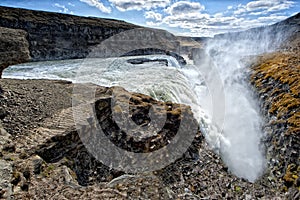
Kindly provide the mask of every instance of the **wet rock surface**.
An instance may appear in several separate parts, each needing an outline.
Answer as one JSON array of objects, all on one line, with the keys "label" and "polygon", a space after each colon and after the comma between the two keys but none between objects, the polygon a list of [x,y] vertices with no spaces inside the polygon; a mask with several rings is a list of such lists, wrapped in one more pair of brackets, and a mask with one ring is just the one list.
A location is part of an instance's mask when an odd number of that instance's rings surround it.
[{"label": "wet rock surface", "polygon": [[[299,76],[299,41],[297,35],[291,35],[291,45],[284,45],[280,52],[261,56],[252,67],[251,82],[255,87],[260,97],[262,110],[266,120],[264,141],[267,150],[268,168],[264,176],[254,183],[249,182],[233,175],[223,163],[219,156],[214,153],[206,143],[201,133],[197,131],[190,147],[175,161],[162,169],[149,172],[129,173],[111,168],[95,158],[84,145],[75,125],[72,106],[73,84],[65,81],[31,80],[20,80],[6,79],[0,80],[0,184],[0,198],[9,199],[173,199],[261,199],[284,198],[295,199],[299,198]],[[158,102],[144,95],[128,93],[119,87],[120,101],[130,107],[128,115],[123,115],[124,109],[111,105],[112,89],[98,86],[94,106],[97,120],[103,129],[106,137],[118,147],[132,152],[143,153],[155,152],[165,147],[175,136],[178,127],[185,115],[194,125],[195,121],[189,107],[185,106],[178,110],[179,104]],[[29,34],[29,49],[33,59],[55,59],[76,58],[87,54],[87,49],[81,50],[84,45],[94,45],[99,41],[116,33],[111,30],[123,31],[128,29],[127,25],[116,21],[115,27],[100,29],[97,19],[83,18],[79,27],[72,23],[78,18],[68,15],[61,19],[56,14],[48,13],[53,21],[46,20],[36,12],[2,7],[0,25],[15,28],[22,26]],[[130,135],[121,131],[117,125],[127,126],[126,119],[131,119],[136,125],[148,127],[152,114],[159,119],[163,112],[167,117],[163,129],[155,134],[155,130]],[[90,29],[83,24],[86,22],[92,25],[106,37],[100,38],[90,37]],[[300,15],[293,19],[276,25],[271,30],[291,24],[294,31]],[[73,47],[67,42],[74,33],[79,31],[76,40],[80,42]],[[56,44],[56,39],[64,42],[63,47],[70,47],[63,50],[52,51]],[[149,107],[154,104],[164,109],[151,111]],[[190,126],[185,128],[186,134],[192,134]],[[162,154],[161,159],[165,159],[169,152]],[[19,36],[23,39],[25,33],[21,31]],[[112,108],[118,114],[113,116],[111,112]],[[125,98],[128,94],[134,98]],[[89,119],[82,119],[88,123]],[[89,133],[83,130],[82,133]],[[68,29],[69,24],[72,28]]]},{"label": "wet rock surface", "polygon": [[164,65],[167,66],[168,66],[168,60],[166,59],[153,59],[141,58],[137,58],[135,59],[131,59],[127,60],[128,63],[136,65],[141,64],[155,62],[159,62],[159,63]]},{"label": "wet rock surface", "polygon": [[[1,96],[1,107],[8,111],[8,116],[4,117],[12,123],[1,120],[4,128],[9,134],[6,144],[15,147],[2,150],[1,160],[10,163],[13,167],[4,180],[11,184],[11,196],[16,199],[64,199],[93,199],[97,198],[108,199],[216,199],[224,198],[231,199],[249,199],[279,197],[284,197],[282,193],[275,188],[263,182],[263,180],[252,183],[234,176],[223,163],[219,156],[209,148],[200,132],[196,133],[192,144],[180,158],[162,169],[151,172],[127,173],[110,168],[94,158],[82,143],[75,127],[71,105],[72,91],[73,84],[63,81],[31,80],[24,80],[2,79],[0,83],[4,92]],[[133,93],[131,99],[125,98],[127,93],[123,88],[118,88],[117,92],[120,96],[120,101],[129,104],[133,121],[138,124],[147,124],[149,119],[148,108],[150,104],[160,104],[171,108],[165,110],[172,126],[166,126],[163,131],[153,138],[162,138],[154,143],[163,147],[168,136],[172,137],[172,133],[176,132],[176,124],[181,118],[177,110],[177,104],[158,102],[147,96]],[[111,88],[97,87],[96,96],[100,97],[96,102],[97,115],[101,124],[105,124],[113,130],[113,124],[105,119],[111,119],[104,109],[112,106],[107,106],[101,101],[111,97]],[[108,137],[122,148],[134,151],[138,150],[144,152],[151,136],[139,138],[142,145],[138,146],[129,137],[124,144],[117,137],[109,135],[115,131],[107,131]],[[181,112],[186,114],[190,120],[194,120],[189,107],[182,105]],[[29,116],[35,112],[34,108],[38,109],[40,118]],[[189,134],[190,128],[186,127],[186,134]],[[26,124],[20,125],[22,121],[28,120]],[[4,191],[10,191],[9,184]],[[27,109],[21,109],[26,103]],[[153,113],[159,113],[164,112],[157,110]],[[20,109],[16,109],[16,103],[18,104]],[[29,98],[32,102],[27,104]],[[44,99],[39,98],[42,95]]]},{"label": "wet rock surface", "polygon": [[[187,63],[183,57],[174,52],[172,52],[165,50],[153,48],[146,48],[142,49],[137,49],[126,53],[121,56],[129,56],[146,55],[166,55],[174,57],[178,62],[181,65],[186,65]],[[173,39],[174,41],[174,38]]]}]

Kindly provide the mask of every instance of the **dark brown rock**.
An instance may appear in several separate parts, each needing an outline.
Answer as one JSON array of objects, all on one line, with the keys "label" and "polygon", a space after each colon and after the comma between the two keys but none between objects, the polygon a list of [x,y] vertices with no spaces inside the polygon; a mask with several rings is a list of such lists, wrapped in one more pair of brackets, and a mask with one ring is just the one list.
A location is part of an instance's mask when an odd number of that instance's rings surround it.
[{"label": "dark brown rock", "polygon": [[29,45],[27,39],[26,40],[27,35],[26,31],[25,31],[18,29],[13,29],[0,27],[0,78],[1,78],[3,70],[10,65],[18,64],[24,62],[26,62],[30,60],[29,49]]},{"label": "dark brown rock", "polygon": [[[56,13],[29,10],[5,7],[0,6],[0,26],[15,29],[21,29],[28,34],[27,38],[29,43],[29,49],[32,61],[69,59],[74,58],[83,58],[87,56],[90,50],[90,47],[94,46],[113,35],[129,29],[137,28],[138,26],[122,21],[116,20],[104,19],[88,17],[81,17]],[[11,36],[14,38],[15,34]]]}]

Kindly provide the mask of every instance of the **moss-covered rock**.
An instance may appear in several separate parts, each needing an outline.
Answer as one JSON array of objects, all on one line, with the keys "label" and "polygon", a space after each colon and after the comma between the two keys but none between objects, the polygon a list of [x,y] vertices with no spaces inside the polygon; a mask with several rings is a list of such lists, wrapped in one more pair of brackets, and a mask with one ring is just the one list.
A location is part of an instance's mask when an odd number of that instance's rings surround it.
[{"label": "moss-covered rock", "polygon": [[299,50],[295,51],[270,53],[260,56],[252,67],[251,83],[252,83],[258,93],[260,98],[261,108],[266,120],[265,131],[266,133],[263,139],[267,149],[267,156],[272,177],[275,177],[276,181],[285,191],[297,187],[295,183],[299,175],[298,169],[300,165],[299,153],[300,151],[300,101],[300,55]]}]

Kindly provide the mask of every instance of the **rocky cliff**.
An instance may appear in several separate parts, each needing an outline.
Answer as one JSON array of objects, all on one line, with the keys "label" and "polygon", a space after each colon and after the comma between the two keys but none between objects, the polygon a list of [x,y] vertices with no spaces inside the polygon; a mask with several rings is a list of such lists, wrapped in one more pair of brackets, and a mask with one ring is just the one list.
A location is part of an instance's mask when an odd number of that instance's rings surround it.
[{"label": "rocky cliff", "polygon": [[2,74],[2,70],[10,65],[16,64],[29,61],[30,59],[29,46],[28,42],[26,38],[27,37],[27,33],[25,31],[17,29],[12,29],[0,27],[0,78]]},{"label": "rocky cliff", "polygon": [[299,94],[300,90],[300,55],[299,48],[295,46],[296,51],[280,51],[262,55],[257,60],[252,66],[251,81],[259,97],[261,110],[265,118],[265,123],[264,130],[265,134],[263,141],[265,145],[269,168],[270,169],[268,179],[271,184],[277,184],[279,189],[285,192],[289,192],[291,199],[295,198],[300,195],[300,162],[299,158],[300,146],[300,98]]},{"label": "rocky cliff", "polygon": [[31,59],[32,61],[65,59],[76,58],[83,58],[87,56],[90,50],[90,47],[98,44],[111,36],[126,30],[137,28],[138,26],[121,21],[108,19],[101,19],[88,17],[81,17],[54,13],[12,8],[4,7],[0,7],[0,26],[15,29],[23,29],[27,34],[27,39],[29,43],[29,48]]}]

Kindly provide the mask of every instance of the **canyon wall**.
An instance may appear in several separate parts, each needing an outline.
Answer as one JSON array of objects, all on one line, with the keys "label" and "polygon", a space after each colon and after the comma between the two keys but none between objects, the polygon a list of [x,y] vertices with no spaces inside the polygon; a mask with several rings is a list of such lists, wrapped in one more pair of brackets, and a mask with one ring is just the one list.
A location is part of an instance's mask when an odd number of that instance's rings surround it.
[{"label": "canyon wall", "polygon": [[27,39],[29,43],[29,48],[31,59],[32,61],[51,60],[55,60],[77,58],[83,58],[88,55],[90,47],[99,44],[104,40],[115,34],[138,27],[138,26],[121,21],[106,19],[102,19],[87,17],[81,17],[55,13],[36,11],[4,7],[0,7],[0,26],[15,29],[21,29],[27,32]]},{"label": "canyon wall", "polygon": [[92,47],[100,43],[111,36],[127,30],[138,28],[138,26],[118,20],[93,18],[89,17],[80,17],[76,16],[22,9],[3,7],[0,6],[0,39],[1,43],[0,48],[0,77],[4,69],[10,65],[31,61],[57,60],[68,59],[83,58],[87,56],[91,50]]},{"label": "canyon wall", "polygon": [[[10,65],[28,61],[38,61],[72,59],[91,57],[114,57],[123,55],[134,50],[150,48],[160,49],[166,52],[175,52],[170,55],[178,59],[179,63],[186,63],[180,55],[181,47],[179,38],[166,31],[157,29],[145,28],[119,20],[88,17],[82,17],[64,14],[5,7],[0,6],[0,27],[11,29],[11,33],[6,33],[8,29],[0,35],[0,39],[4,45],[1,44],[0,50],[1,54],[6,59],[0,60],[0,73],[2,73],[3,69]],[[14,49],[14,53],[19,55],[11,55],[11,52],[5,50],[7,46]],[[26,43],[18,45],[22,34],[21,42]],[[17,59],[14,57],[21,57],[24,59]]]}]

